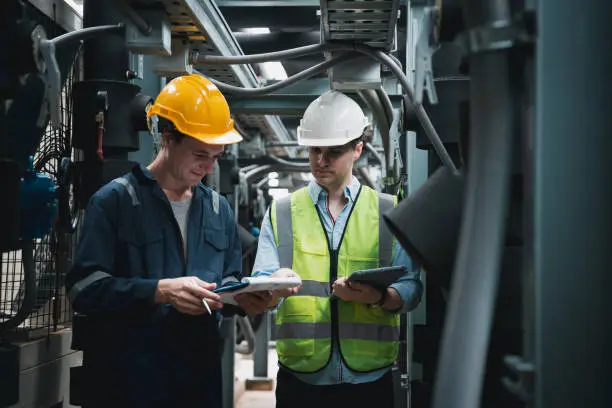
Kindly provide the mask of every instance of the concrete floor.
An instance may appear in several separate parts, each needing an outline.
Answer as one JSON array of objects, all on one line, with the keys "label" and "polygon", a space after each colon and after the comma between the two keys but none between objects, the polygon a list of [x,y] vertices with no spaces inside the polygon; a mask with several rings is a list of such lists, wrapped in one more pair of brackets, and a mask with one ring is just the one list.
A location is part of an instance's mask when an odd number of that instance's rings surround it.
[{"label": "concrete floor", "polygon": [[246,380],[253,377],[253,364],[252,355],[246,355],[236,354],[235,361],[235,408],[275,408],[275,397],[274,390],[276,382],[276,375],[278,368],[277,361],[277,357],[275,349],[269,350],[268,367],[268,377],[273,379],[273,387],[272,391],[268,391],[246,390],[245,384]]}]

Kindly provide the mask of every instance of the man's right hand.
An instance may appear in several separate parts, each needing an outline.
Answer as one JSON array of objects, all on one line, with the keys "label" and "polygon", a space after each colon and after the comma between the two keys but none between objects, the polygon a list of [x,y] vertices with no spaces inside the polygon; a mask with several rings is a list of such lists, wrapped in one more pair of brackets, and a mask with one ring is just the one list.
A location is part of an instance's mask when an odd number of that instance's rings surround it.
[{"label": "man's right hand", "polygon": [[[291,278],[295,277],[299,278],[299,275],[294,271],[290,269],[286,268],[281,268],[276,271],[270,275],[270,277],[283,278]],[[287,297],[296,294],[300,290],[301,284],[293,288],[276,290],[272,291],[273,295],[277,298],[283,297]]]},{"label": "man's right hand", "polygon": [[223,306],[219,296],[211,291],[215,289],[216,284],[205,282],[194,276],[167,279],[163,279],[159,281],[155,295],[155,303],[169,303],[177,310],[182,313],[193,315],[199,315],[207,312],[203,304],[204,298],[211,309],[219,309]]}]

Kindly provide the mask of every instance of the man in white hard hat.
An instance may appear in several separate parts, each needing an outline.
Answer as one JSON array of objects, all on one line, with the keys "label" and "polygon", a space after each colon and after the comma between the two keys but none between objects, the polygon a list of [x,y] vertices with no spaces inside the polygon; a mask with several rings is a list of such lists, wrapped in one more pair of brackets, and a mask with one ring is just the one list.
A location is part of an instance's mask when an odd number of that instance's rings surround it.
[{"label": "man in white hard hat", "polygon": [[[394,196],[379,193],[360,183],[352,174],[354,163],[362,153],[364,135],[370,131],[368,120],[357,103],[340,92],[328,91],[309,105],[298,127],[298,143],[309,148],[310,167],[316,181],[288,196],[273,202],[263,221],[253,272],[254,276],[290,276],[296,274],[303,280],[300,288],[276,293],[276,304],[281,298],[276,317],[276,345],[279,363],[276,392],[276,408],[364,406],[365,402],[375,400],[377,407],[392,408],[394,402],[391,369],[398,355],[400,314],[408,312],[420,304],[422,286],[409,258],[384,225],[381,215],[397,204]],[[347,282],[346,278],[356,270],[405,265],[408,273],[384,291],[380,291],[371,286]],[[242,307],[252,314],[263,310],[262,302],[254,296],[245,295],[236,298]]]}]

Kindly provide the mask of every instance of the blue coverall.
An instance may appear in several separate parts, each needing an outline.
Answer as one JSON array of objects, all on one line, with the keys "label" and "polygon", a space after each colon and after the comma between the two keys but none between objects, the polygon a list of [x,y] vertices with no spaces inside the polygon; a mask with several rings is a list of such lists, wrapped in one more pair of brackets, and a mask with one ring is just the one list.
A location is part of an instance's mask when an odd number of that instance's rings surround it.
[{"label": "blue coverall", "polygon": [[221,408],[221,373],[220,358],[221,348],[218,330],[219,314],[194,316],[182,314],[168,304],[158,305],[153,302],[158,280],[193,275],[207,282],[215,282],[218,287],[241,279],[241,247],[233,214],[225,198],[203,185],[195,187],[188,217],[186,262],[183,253],[183,241],[169,201],[147,168],[137,165],[130,173],[104,186],[93,195],[88,205],[75,259],[66,279],[66,287],[75,312],[86,316],[84,324],[74,325],[74,336],[83,352],[87,407],[194,407]]}]

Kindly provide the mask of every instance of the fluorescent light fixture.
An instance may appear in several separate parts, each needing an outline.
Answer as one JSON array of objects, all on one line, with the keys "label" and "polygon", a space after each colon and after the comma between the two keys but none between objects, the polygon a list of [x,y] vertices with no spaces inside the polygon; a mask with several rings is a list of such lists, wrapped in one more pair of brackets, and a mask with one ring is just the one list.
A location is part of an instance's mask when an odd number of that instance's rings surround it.
[{"label": "fluorescent light fixture", "polygon": [[270,33],[270,29],[267,27],[256,27],[254,28],[246,28],[242,30],[243,32],[251,34],[265,34]]}]

